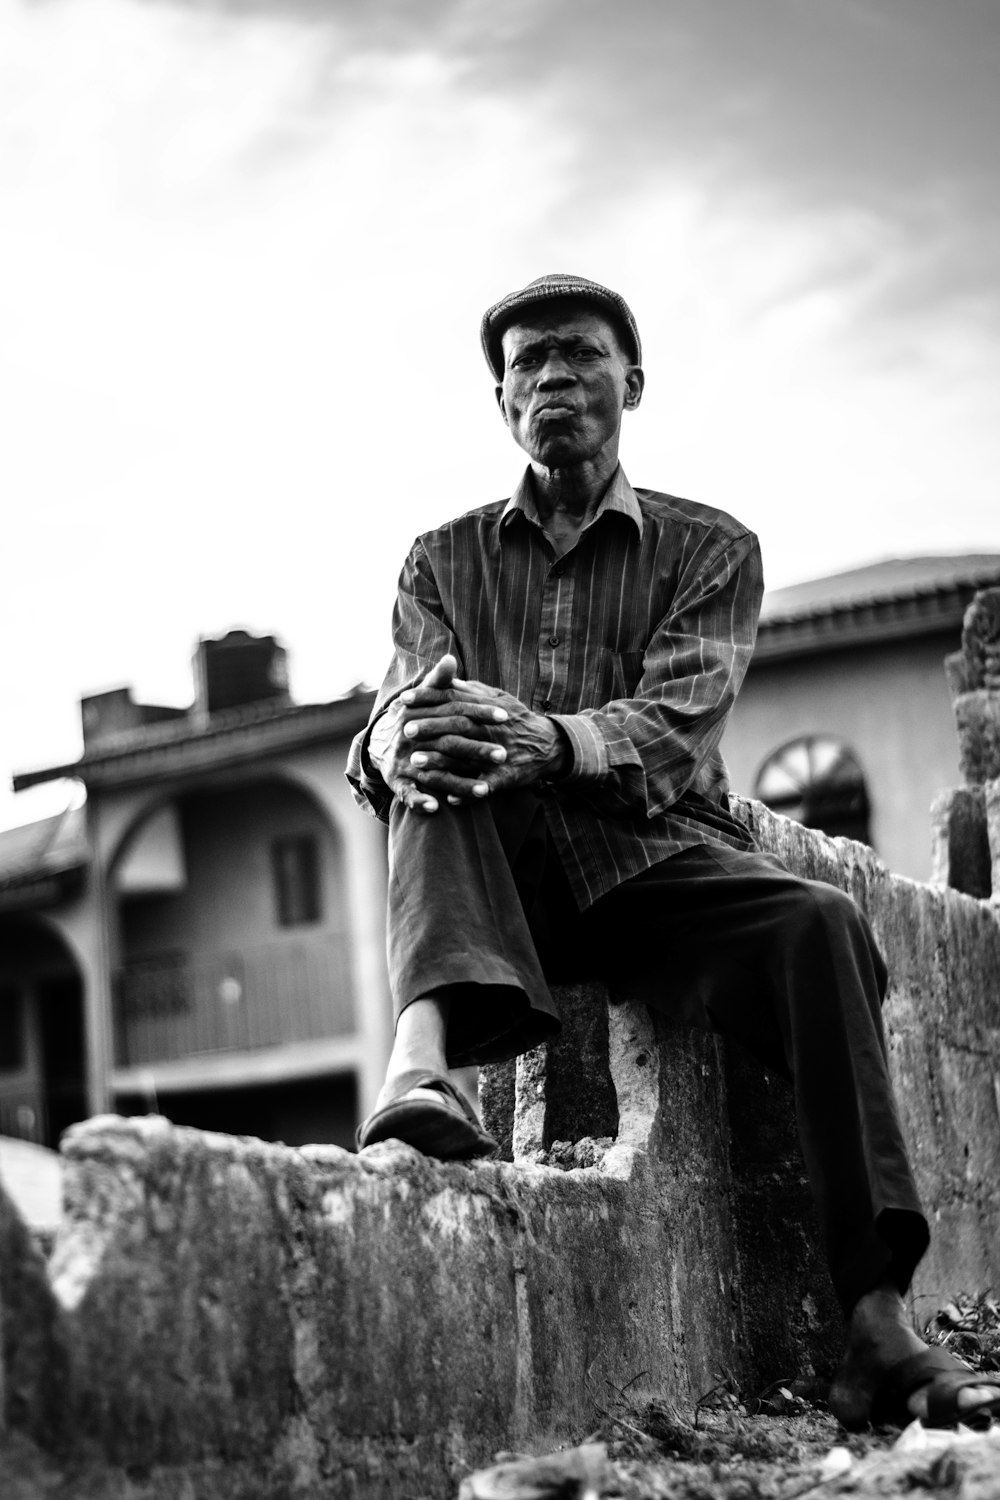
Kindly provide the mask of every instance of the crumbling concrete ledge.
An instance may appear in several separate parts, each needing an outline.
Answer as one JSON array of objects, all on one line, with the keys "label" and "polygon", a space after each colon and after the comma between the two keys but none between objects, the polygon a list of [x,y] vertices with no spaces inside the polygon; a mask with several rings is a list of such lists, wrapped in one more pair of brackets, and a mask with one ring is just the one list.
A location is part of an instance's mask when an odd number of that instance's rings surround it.
[{"label": "crumbling concrete ledge", "polygon": [[[487,1112],[514,1160],[441,1165],[405,1147],[385,1145],[358,1156],[326,1146],[301,1150],[175,1128],[160,1118],[90,1120],[66,1136],[66,1214],[34,1312],[69,1365],[59,1374],[59,1431],[45,1440],[69,1463],[111,1464],[155,1500],[274,1500],[287,1496],[412,1500],[454,1494],[460,1474],[506,1450],[582,1436],[617,1387],[689,1402],[729,1369],[742,1379],[823,1367],[836,1336],[828,1287],[817,1264],[786,1092],[708,1037],[671,1027],[625,999],[611,1005],[599,985],[563,992],[567,1037],[484,1080]],[[870,916],[894,974],[887,1007],[893,1075],[936,1241],[915,1290],[941,1297],[1000,1285],[1000,932],[995,905],[890,876],[868,849],[819,836],[746,804],[740,812],[793,868],[849,889]],[[37,1389],[22,1358],[21,1389]]]},{"label": "crumbling concrete ledge", "polygon": [[[236,1488],[210,1492],[244,1495],[247,1469],[270,1478],[262,1493],[377,1497],[452,1494],[465,1468],[484,1462],[498,1447],[579,1432],[612,1389],[636,1379],[689,1396],[696,1384],[711,1383],[718,1358],[734,1359],[727,1198],[680,1135],[679,1169],[665,1176],[652,1171],[648,1140],[656,1109],[638,1107],[597,1167],[564,1171],[538,1164],[438,1164],[405,1147],[386,1145],[357,1156],[329,1147],[304,1151],[174,1128],[160,1118],[93,1120],[67,1137],[68,1220],[51,1262],[51,1283],[74,1357],[71,1445],[89,1444],[121,1468],[188,1471],[235,1464]],[[612,1051],[649,1078],[646,1104],[655,1106],[657,1063],[649,1022],[621,1011]],[[717,1069],[693,1063],[703,1091],[692,1120],[719,1110]]]}]

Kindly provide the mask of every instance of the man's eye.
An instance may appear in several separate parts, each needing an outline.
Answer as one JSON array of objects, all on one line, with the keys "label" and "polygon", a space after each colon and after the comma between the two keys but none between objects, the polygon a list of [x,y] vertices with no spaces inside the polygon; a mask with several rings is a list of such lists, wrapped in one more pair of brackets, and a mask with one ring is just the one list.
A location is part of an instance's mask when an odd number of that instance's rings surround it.
[{"label": "man's eye", "polygon": [[522,355],[514,359],[512,363],[514,368],[522,368],[531,366],[537,362],[536,357],[532,355]]},{"label": "man's eye", "polygon": [[598,357],[599,353],[596,349],[583,347],[574,351],[574,357],[578,359],[593,359]]}]

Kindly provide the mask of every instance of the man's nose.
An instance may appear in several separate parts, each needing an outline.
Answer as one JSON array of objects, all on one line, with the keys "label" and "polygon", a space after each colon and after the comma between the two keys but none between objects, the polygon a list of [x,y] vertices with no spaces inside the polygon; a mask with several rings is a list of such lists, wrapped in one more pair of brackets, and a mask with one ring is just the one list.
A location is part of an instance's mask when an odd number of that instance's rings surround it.
[{"label": "man's nose", "polygon": [[557,388],[573,382],[575,375],[573,369],[562,354],[553,352],[548,354],[538,373],[537,384],[539,389]]}]

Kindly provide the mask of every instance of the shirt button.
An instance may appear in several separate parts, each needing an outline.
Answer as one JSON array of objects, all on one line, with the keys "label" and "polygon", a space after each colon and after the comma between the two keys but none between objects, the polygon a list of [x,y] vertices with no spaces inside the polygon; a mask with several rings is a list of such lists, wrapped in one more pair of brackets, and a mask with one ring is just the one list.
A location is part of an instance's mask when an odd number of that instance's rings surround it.
[{"label": "shirt button", "polygon": [[558,646],[560,639],[558,635],[554,634],[548,638],[548,644],[553,648]]},{"label": "shirt button", "polygon": [[560,563],[553,566],[551,570],[552,576],[557,577],[557,578],[563,576],[565,570],[563,564]]},{"label": "shirt button", "polygon": [[543,713],[547,713],[552,707],[552,700],[547,698],[542,701],[541,710]]}]

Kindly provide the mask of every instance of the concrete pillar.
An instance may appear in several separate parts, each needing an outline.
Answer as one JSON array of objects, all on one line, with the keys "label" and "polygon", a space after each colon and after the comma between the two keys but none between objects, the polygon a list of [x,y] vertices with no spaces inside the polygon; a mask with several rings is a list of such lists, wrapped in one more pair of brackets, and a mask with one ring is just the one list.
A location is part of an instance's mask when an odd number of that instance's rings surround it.
[{"label": "concrete pillar", "polygon": [[931,883],[952,888],[981,899],[988,898],[996,883],[991,880],[991,858],[987,830],[986,801],[984,787],[971,786],[940,792],[931,805],[932,862]]},{"label": "concrete pillar", "polygon": [[111,929],[113,917],[109,895],[104,852],[104,840],[101,836],[99,804],[96,799],[87,799],[88,839],[93,855],[89,876],[88,898],[92,914],[94,936],[91,965],[84,985],[87,1093],[88,1110],[92,1116],[106,1113],[111,1107],[110,1077],[114,1061],[112,975],[114,934]]},{"label": "concrete pillar", "polygon": [[940,794],[932,805],[933,883],[949,886],[979,898],[1000,901],[1000,815],[996,788],[1000,783],[1000,587],[978,592],[963,618],[962,650],[945,658],[945,672],[952,697],[959,743],[960,768],[967,786]]}]

